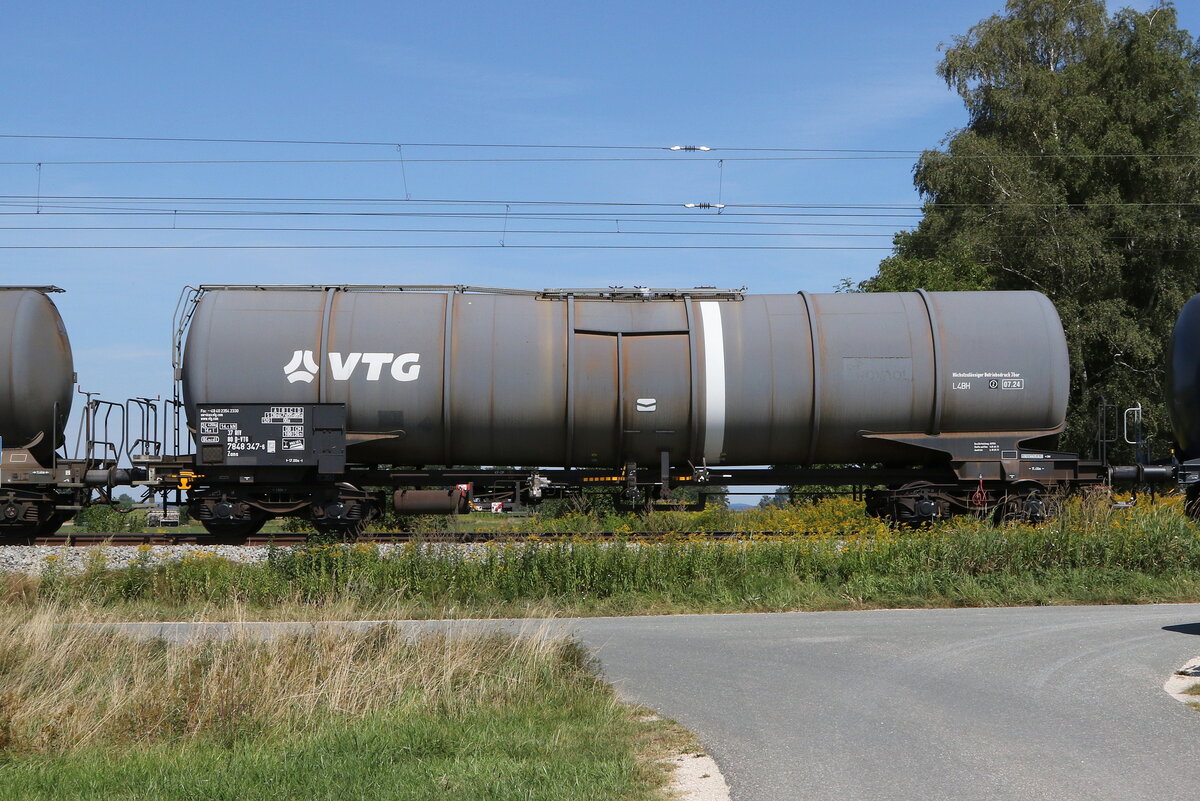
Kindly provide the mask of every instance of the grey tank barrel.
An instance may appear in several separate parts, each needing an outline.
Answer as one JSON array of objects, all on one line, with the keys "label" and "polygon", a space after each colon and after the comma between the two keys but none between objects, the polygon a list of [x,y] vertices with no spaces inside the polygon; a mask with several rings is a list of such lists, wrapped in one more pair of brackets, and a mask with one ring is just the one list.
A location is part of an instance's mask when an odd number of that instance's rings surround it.
[{"label": "grey tank barrel", "polygon": [[874,435],[989,432],[1051,435],[1064,428],[1069,378],[1067,347],[1057,312],[1046,297],[1037,292],[1003,292],[752,295],[735,290],[687,289],[618,293],[608,290],[484,291],[328,287],[209,288],[201,293],[188,331],[181,372],[184,396],[193,427],[197,403],[345,404],[352,459],[411,465],[527,465],[612,468],[630,464],[679,466],[883,462],[911,464],[931,455]]},{"label": "grey tank barrel", "polygon": [[1200,458],[1200,294],[1193,296],[1183,307],[1176,321],[1167,353],[1165,390],[1166,404],[1180,461],[1186,461]]},{"label": "grey tank barrel", "polygon": [[60,314],[47,293],[63,291],[55,287],[0,287],[0,437],[5,448],[28,448],[39,461],[46,461],[56,444],[61,444],[72,401],[74,374],[71,346]]},{"label": "grey tank barrel", "polygon": [[469,503],[465,492],[457,487],[449,490],[431,490],[399,489],[393,493],[393,508],[399,514],[458,514],[470,511]]},{"label": "grey tank barrel", "polygon": [[95,469],[87,470],[84,477],[84,483],[89,486],[119,486],[126,485],[144,476],[145,470],[140,471],[114,467],[109,469]]},{"label": "grey tank barrel", "polygon": [[1166,465],[1129,465],[1127,466],[1114,466],[1109,469],[1110,483],[1129,484],[1166,484],[1176,481],[1177,467]]}]

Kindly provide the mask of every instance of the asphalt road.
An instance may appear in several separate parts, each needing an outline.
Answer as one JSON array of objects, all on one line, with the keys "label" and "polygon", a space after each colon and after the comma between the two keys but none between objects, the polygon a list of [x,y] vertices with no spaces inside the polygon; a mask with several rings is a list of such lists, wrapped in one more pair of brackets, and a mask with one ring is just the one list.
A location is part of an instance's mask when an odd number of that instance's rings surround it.
[{"label": "asphalt road", "polygon": [[591,620],[578,623],[586,642],[599,649],[607,676],[627,696],[678,720],[698,734],[722,768],[737,801],[818,800],[959,801],[1017,799],[1136,801],[1191,798],[1200,791],[1200,715],[1166,695],[1160,687],[1173,670],[1200,652],[1200,605],[922,610]]},{"label": "asphalt road", "polygon": [[[672,717],[696,732],[723,769],[736,801],[826,800],[915,801],[1033,800],[1128,801],[1191,798],[1200,790],[1200,715],[1163,693],[1162,684],[1172,671],[1200,651],[1200,605],[923,610],[577,619],[552,623],[576,632],[600,655],[606,676],[625,697]],[[191,629],[138,626],[139,631],[185,637]]]}]

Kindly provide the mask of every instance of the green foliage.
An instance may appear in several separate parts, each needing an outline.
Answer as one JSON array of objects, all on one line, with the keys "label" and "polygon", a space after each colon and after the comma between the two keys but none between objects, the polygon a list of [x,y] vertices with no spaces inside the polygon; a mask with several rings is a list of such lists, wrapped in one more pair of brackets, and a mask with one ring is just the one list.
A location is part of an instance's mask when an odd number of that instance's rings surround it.
[{"label": "green foliage", "polygon": [[144,512],[138,511],[120,511],[126,507],[120,505],[116,507],[100,504],[96,504],[80,511],[75,518],[75,525],[90,532],[101,533],[114,533],[137,532],[143,531],[146,525],[146,517]]},{"label": "green foliage", "polygon": [[[845,511],[850,505],[837,500],[782,509],[776,519],[826,521],[792,537],[715,540],[681,536],[663,541],[527,540],[472,547],[412,543],[394,547],[331,544],[272,550],[266,563],[240,564],[202,553],[161,565],[142,559],[121,570],[93,569],[80,576],[47,570],[35,594],[60,603],[116,606],[139,601],[158,611],[232,604],[268,609],[282,604],[323,605],[342,602],[369,615],[391,604],[405,606],[404,614],[519,614],[528,607],[574,613],[820,608],[864,606],[1194,600],[1200,596],[1200,535],[1175,502],[1114,511],[1101,502],[1069,502],[1059,520],[1041,527],[997,526],[970,517],[918,531],[894,531]],[[730,511],[716,510],[686,517],[692,523],[728,531]]]},{"label": "green foliage", "polygon": [[763,496],[757,505],[760,508],[766,508],[771,507],[782,508],[791,503],[792,487],[782,486],[776,488],[773,494]]},{"label": "green foliage", "polygon": [[1046,293],[1057,305],[1068,337],[1072,370],[1071,413],[1066,445],[1084,451],[1093,436],[1093,417],[1098,399],[1147,404],[1149,433],[1167,431],[1162,394],[1165,349],[1179,308],[1200,286],[1200,175],[1195,154],[1200,152],[1200,52],[1189,33],[1177,27],[1175,8],[1164,2],[1143,13],[1125,8],[1109,16],[1101,0],[1009,0],[1004,14],[986,18],[947,47],[937,72],[963,98],[969,117],[966,127],[951,134],[943,149],[925,151],[914,169],[914,182],[925,200],[924,218],[914,231],[897,234],[894,254],[859,288],[870,291],[929,289],[1033,289]]}]

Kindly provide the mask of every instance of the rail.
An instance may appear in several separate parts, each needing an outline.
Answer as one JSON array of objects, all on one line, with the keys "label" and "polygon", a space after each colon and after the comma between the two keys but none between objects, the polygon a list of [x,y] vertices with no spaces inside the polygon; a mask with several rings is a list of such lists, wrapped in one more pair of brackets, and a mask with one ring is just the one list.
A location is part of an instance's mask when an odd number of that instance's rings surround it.
[{"label": "rail", "polygon": [[[362,535],[354,539],[354,543],[385,544],[422,543],[439,544],[473,544],[493,542],[576,541],[669,541],[679,539],[728,540],[732,539],[775,538],[816,535],[821,532],[745,531],[690,532],[510,532],[476,531],[475,532],[415,533],[386,532]],[[328,539],[317,535],[293,534],[259,534],[241,537],[200,533],[99,533],[84,532],[46,536],[0,538],[0,547],[53,546],[93,547],[98,546],[174,545],[299,546],[312,542],[323,543]]]}]

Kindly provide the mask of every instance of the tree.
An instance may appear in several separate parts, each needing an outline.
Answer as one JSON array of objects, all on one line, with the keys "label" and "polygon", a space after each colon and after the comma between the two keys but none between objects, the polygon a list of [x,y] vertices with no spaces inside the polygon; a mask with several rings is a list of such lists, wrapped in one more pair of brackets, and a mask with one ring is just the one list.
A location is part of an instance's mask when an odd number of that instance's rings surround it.
[{"label": "tree", "polygon": [[776,488],[773,494],[761,496],[756,508],[764,509],[773,507],[782,508],[793,502],[793,494],[796,488],[788,486],[781,486]]},{"label": "tree", "polygon": [[1068,339],[1072,371],[1071,408],[1064,447],[1085,452],[1094,435],[1094,414],[1099,398],[1147,405],[1148,432],[1166,431],[1162,392],[1166,346],[1179,309],[1200,287],[1200,53],[1189,32],[1178,29],[1174,6],[1164,2],[1143,13],[1125,8],[1109,16],[1101,0],[1009,0],[1004,14],[986,18],[946,48],[937,73],[963,98],[968,114],[967,127],[949,134],[943,149],[924,151],[914,169],[914,182],[924,201],[924,217],[915,230],[896,234],[894,254],[860,288],[871,291],[926,289],[1036,289],[1048,295],[1058,307]]}]

